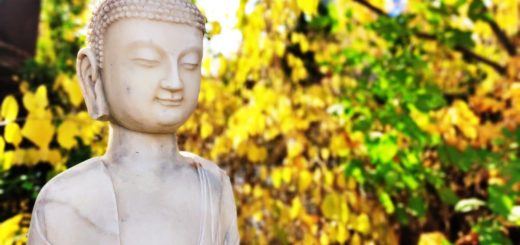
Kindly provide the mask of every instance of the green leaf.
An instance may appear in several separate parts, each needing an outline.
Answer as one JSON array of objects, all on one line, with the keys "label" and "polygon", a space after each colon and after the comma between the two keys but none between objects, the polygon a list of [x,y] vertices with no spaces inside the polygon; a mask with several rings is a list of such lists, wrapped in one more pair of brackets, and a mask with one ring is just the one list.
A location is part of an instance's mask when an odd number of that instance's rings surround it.
[{"label": "green leaf", "polygon": [[468,31],[463,31],[455,29],[450,29],[445,31],[441,37],[442,42],[446,45],[451,48],[460,47],[462,47],[470,49],[474,47],[475,43],[472,38],[472,32]]},{"label": "green leaf", "polygon": [[32,190],[34,185],[33,183],[29,182],[23,182],[22,185],[22,189],[28,190]]},{"label": "green leaf", "polygon": [[412,214],[412,215],[420,217],[424,216],[427,210],[427,204],[425,200],[421,197],[416,195],[412,195],[409,200],[408,205]]},{"label": "green leaf", "polygon": [[361,131],[365,132],[369,130],[371,128],[372,124],[372,120],[368,118],[362,118],[358,120],[356,120],[354,121],[352,129],[354,131]]},{"label": "green leaf", "polygon": [[415,102],[415,106],[420,110],[424,112],[429,112],[429,111],[438,109],[446,105],[446,102],[441,91],[438,88],[432,87],[429,88],[424,90],[418,94],[417,101]]},{"label": "green leaf", "polygon": [[520,127],[517,127],[515,131],[515,136],[517,145],[518,144],[520,144]]},{"label": "green leaf", "polygon": [[395,207],[393,202],[390,196],[387,192],[383,191],[382,190],[379,194],[379,199],[385,210],[388,214],[393,214],[395,211]]},{"label": "green leaf", "polygon": [[396,208],[395,215],[400,224],[404,225],[408,225],[410,221],[409,216],[406,211],[404,205],[400,204],[398,204]]},{"label": "green leaf", "polygon": [[508,217],[513,207],[514,203],[514,199],[509,195],[505,192],[504,187],[495,185],[492,185],[488,187],[488,193],[489,195],[488,204],[491,210],[496,213],[503,216],[504,217]]},{"label": "green leaf", "polygon": [[459,199],[457,195],[450,189],[446,187],[443,187],[438,190],[438,192],[439,196],[443,202],[449,204],[449,205],[453,205],[458,202]]},{"label": "green leaf", "polygon": [[365,171],[364,171],[362,162],[360,160],[356,159],[348,163],[346,163],[345,172],[345,176],[349,177],[353,177],[358,183],[363,184],[364,184],[366,179],[365,175]]},{"label": "green leaf", "polygon": [[469,171],[469,170],[473,164],[476,154],[477,153],[470,148],[468,148],[463,152],[459,151],[458,149],[452,146],[448,145],[444,145],[438,148],[438,153],[440,158],[443,163],[449,165],[453,165],[465,172]]},{"label": "green leaf", "polygon": [[487,220],[479,223],[472,229],[479,234],[479,244],[494,245],[512,245],[511,240],[506,237],[501,230],[502,230],[502,226],[495,221]]},{"label": "green leaf", "polygon": [[379,162],[383,163],[390,162],[394,158],[398,151],[398,148],[397,143],[395,137],[387,136],[389,135],[384,135],[369,149],[371,158],[374,162]]},{"label": "green leaf", "polygon": [[419,186],[419,182],[413,177],[414,176],[410,174],[406,174],[402,176],[402,179],[406,186],[411,190],[416,190]]},{"label": "green leaf", "polygon": [[405,155],[402,161],[404,167],[409,170],[415,170],[420,167],[419,156],[418,158],[418,153],[414,151],[412,151],[405,153]]},{"label": "green leaf", "polygon": [[480,20],[487,21],[492,20],[492,17],[488,11],[483,1],[481,0],[473,0],[470,5],[468,9],[468,16],[472,21],[476,21]]}]

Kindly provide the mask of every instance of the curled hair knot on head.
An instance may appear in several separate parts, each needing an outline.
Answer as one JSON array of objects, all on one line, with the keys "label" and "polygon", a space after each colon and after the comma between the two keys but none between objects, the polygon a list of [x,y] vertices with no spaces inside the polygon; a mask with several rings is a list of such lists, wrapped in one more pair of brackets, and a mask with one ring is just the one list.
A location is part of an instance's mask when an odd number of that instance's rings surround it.
[{"label": "curled hair knot on head", "polygon": [[101,69],[103,62],[103,37],[104,33],[109,26],[120,19],[129,18],[138,18],[176,23],[186,24],[194,27],[206,34],[205,27],[206,19],[194,4],[185,0],[101,0],[95,7],[91,18],[89,22],[87,38],[88,44],[94,51],[98,65]]}]

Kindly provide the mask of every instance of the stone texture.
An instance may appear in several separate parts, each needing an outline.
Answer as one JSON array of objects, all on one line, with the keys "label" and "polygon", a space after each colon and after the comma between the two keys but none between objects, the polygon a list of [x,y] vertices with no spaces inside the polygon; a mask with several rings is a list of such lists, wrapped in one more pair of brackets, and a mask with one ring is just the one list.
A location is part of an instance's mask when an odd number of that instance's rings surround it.
[{"label": "stone texture", "polygon": [[48,182],[39,194],[33,211],[28,240],[29,245],[50,244],[55,245],[72,244],[239,244],[236,211],[231,182],[225,172],[212,162],[190,153],[178,151],[176,131],[189,117],[196,107],[200,88],[203,32],[196,26],[153,19],[144,19],[128,17],[109,24],[104,34],[103,45],[104,63],[99,67],[96,53],[89,46],[78,53],[77,66],[78,76],[89,114],[95,119],[108,121],[110,126],[109,142],[105,155],[87,160],[61,173]]}]

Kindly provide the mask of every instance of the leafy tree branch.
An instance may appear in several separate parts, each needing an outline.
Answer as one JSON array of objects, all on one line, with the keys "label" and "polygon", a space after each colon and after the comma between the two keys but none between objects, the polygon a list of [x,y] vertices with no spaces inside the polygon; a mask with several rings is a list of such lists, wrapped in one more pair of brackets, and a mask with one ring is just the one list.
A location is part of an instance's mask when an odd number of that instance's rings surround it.
[{"label": "leafy tree branch", "polygon": [[[491,67],[499,73],[504,75],[506,72],[506,68],[498,63],[481,55],[480,55],[465,47],[460,45],[455,45],[453,48],[464,55],[464,57],[483,63]],[[492,19],[486,22],[488,22],[501,43],[503,44],[507,51],[511,55],[515,55],[516,53],[513,45],[509,41],[502,30],[498,26]],[[363,0],[353,0],[356,2],[364,6],[376,14],[380,16],[387,16],[387,13],[381,9],[367,1]],[[434,35],[428,33],[419,32],[415,33],[416,38],[417,37],[424,40],[429,40],[439,42],[439,39]]]}]

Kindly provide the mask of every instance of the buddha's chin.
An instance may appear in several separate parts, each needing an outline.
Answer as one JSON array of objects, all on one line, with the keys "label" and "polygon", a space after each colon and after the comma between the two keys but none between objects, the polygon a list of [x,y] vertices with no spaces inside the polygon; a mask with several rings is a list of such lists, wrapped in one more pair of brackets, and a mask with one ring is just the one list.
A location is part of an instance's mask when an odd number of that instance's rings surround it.
[{"label": "buddha's chin", "polygon": [[186,120],[185,118],[181,118],[177,117],[174,118],[172,117],[168,118],[158,118],[157,117],[155,126],[149,128],[153,128],[157,131],[161,131],[161,133],[175,132]]},{"label": "buddha's chin", "polygon": [[186,121],[190,116],[192,112],[190,109],[183,106],[178,107],[167,110],[163,110],[157,111],[156,115],[154,116],[153,120],[158,126],[163,127],[171,128],[172,127],[178,127]]},{"label": "buddha's chin", "polygon": [[141,131],[142,133],[155,134],[175,134],[177,131],[178,127],[176,126],[168,127],[170,126],[162,126],[160,127],[156,127],[152,129],[148,129]]},{"label": "buddha's chin", "polygon": [[[159,113],[154,115],[153,111],[148,114],[149,115],[143,117],[143,114],[139,114],[125,115],[126,117],[112,118],[111,123],[116,124],[130,130],[144,133],[159,134],[164,134],[175,133],[180,126],[187,120],[189,116],[187,116],[182,113]],[[122,120],[115,120],[117,119],[124,119]]]}]

